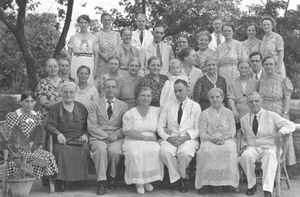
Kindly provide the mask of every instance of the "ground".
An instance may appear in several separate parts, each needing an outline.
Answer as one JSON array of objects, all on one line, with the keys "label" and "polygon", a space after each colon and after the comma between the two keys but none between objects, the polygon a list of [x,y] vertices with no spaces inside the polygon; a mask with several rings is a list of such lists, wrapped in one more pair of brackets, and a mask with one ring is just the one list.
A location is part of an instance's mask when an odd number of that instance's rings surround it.
[{"label": "ground", "polygon": [[[165,197],[169,196],[176,197],[198,197],[200,196],[194,188],[193,190],[193,184],[191,181],[189,184],[189,192],[184,194],[177,191],[176,185],[169,185],[163,184],[159,183],[155,183],[154,187],[155,187],[154,191],[145,193],[145,195],[140,195],[136,193],[134,186],[127,186],[122,184],[113,191],[108,190],[105,196],[110,197],[136,197],[140,196],[151,197]],[[41,181],[36,181],[34,185],[30,194],[30,197],[95,197],[99,196],[95,194],[96,187],[94,182],[88,182],[77,184],[70,185],[68,190],[63,193],[56,193],[50,194],[48,187],[42,187]],[[300,195],[300,175],[291,178],[291,189],[287,189],[285,182],[281,185],[282,191],[281,197],[296,197]],[[224,193],[220,191],[215,192],[204,196],[209,197],[216,197],[220,196],[225,197],[246,197],[245,193],[246,189],[246,183],[242,183],[240,186],[240,192]],[[263,197],[263,194],[260,181],[259,184],[258,190],[253,197]]]}]

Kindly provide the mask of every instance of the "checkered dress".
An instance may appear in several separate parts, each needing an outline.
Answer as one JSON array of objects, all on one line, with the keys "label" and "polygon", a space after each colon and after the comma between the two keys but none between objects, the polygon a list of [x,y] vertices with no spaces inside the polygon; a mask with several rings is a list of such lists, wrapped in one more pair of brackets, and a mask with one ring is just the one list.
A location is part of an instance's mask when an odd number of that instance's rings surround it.
[{"label": "checkered dress", "polygon": [[[33,166],[33,176],[37,178],[39,178],[43,176],[48,176],[52,175],[57,174],[58,170],[54,157],[54,155],[44,150],[37,150],[32,153],[27,153],[23,152],[23,154],[28,158],[25,160]],[[33,128],[37,125],[41,123],[41,120],[42,114],[39,112],[32,111],[31,113],[27,114],[22,114],[20,109],[19,109],[14,112],[7,113],[6,120],[8,127],[8,133],[10,134],[15,126],[20,126],[24,132],[25,136],[29,137],[29,135]],[[7,167],[6,172],[6,176],[8,177],[16,175],[19,171],[19,169],[15,166],[17,165],[13,161],[9,161]],[[36,158],[43,159],[48,161],[48,165],[43,167],[39,166],[36,162]]]}]

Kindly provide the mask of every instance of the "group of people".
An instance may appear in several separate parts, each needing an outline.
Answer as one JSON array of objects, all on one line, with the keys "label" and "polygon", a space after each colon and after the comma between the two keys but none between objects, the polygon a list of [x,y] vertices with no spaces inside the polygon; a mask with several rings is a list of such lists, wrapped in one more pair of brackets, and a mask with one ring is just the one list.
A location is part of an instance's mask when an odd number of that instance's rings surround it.
[{"label": "group of people", "polygon": [[[293,88],[290,80],[286,78],[283,60],[283,39],[272,30],[276,22],[270,17],[264,17],[261,22],[265,33],[262,42],[255,37],[257,27],[254,23],[247,27],[248,40],[241,42],[233,39],[234,27],[218,18],[212,21],[214,32],[202,31],[197,35],[199,51],[189,47],[189,39],[184,35],[178,35],[177,49],[173,52],[172,47],[163,42],[165,27],[161,24],[155,24],[152,33],[146,29],[147,17],[141,13],[137,17],[138,30],[132,31],[126,27],[119,33],[111,30],[112,16],[105,12],[101,17],[103,28],[95,36],[88,32],[90,18],[86,15],[81,15],[77,21],[81,31],[69,38],[67,58],[48,59],[45,66],[48,77],[39,81],[35,93],[25,92],[21,97],[22,108],[7,115],[8,125],[12,128],[18,123],[28,132],[26,125],[42,124],[48,134],[54,137],[54,155],[47,153],[51,165],[43,168],[46,175],[56,175],[56,191],[64,191],[66,182],[85,180],[88,174],[88,156],[92,159],[95,165],[98,184],[96,192],[100,196],[106,193],[106,188],[115,189],[119,164],[124,156],[125,170],[124,179],[127,184],[135,184],[137,192],[142,194],[153,190],[152,182],[162,180],[164,176],[164,164],[167,168],[171,183],[178,182],[180,192],[187,192],[186,180],[188,176],[186,171],[192,159],[196,154],[196,172],[195,187],[202,194],[210,191],[213,186],[224,186],[224,191],[230,191],[232,187],[237,189],[239,182],[238,164],[240,163],[247,177],[248,184],[247,195],[252,195],[256,192],[255,160],[262,160],[264,197],[272,195],[277,163],[275,140],[278,136],[288,134],[295,130],[295,125],[288,120],[288,115],[291,93]],[[236,129],[241,129],[246,142],[244,152],[239,156],[236,147]],[[291,134],[287,161],[290,165],[295,163],[295,154]],[[36,99],[41,105],[41,113],[33,111]]]}]

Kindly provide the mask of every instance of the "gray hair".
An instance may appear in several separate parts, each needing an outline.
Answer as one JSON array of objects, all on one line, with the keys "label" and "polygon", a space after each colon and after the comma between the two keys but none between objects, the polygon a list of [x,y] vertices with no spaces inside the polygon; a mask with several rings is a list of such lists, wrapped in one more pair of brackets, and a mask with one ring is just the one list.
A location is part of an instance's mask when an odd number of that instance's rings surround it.
[{"label": "gray hair", "polygon": [[262,98],[260,94],[256,91],[252,92],[247,95],[247,102],[251,96],[257,96],[261,99],[259,100],[262,100]]},{"label": "gray hair", "polygon": [[77,87],[77,85],[73,82],[69,81],[62,84],[64,85],[61,86],[61,90],[65,89],[66,87],[73,86],[76,91]]},{"label": "gray hair", "polygon": [[208,98],[210,98],[210,96],[214,93],[219,93],[222,98],[224,98],[224,93],[222,89],[215,87],[217,88],[213,88],[209,90],[208,94]]}]

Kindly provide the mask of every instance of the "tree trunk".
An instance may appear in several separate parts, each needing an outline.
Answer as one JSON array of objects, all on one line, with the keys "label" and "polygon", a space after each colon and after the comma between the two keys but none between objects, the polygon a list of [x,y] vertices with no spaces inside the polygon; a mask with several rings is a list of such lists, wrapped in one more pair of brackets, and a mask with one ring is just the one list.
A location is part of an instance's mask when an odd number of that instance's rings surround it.
[{"label": "tree trunk", "polygon": [[142,13],[145,14],[146,14],[146,0],[142,0]]},{"label": "tree trunk", "polygon": [[63,29],[57,44],[54,51],[53,56],[55,58],[59,58],[61,51],[65,45],[65,42],[68,31],[70,26],[72,14],[73,8],[74,0],[69,0],[68,3],[67,7],[67,11],[64,25]]}]

